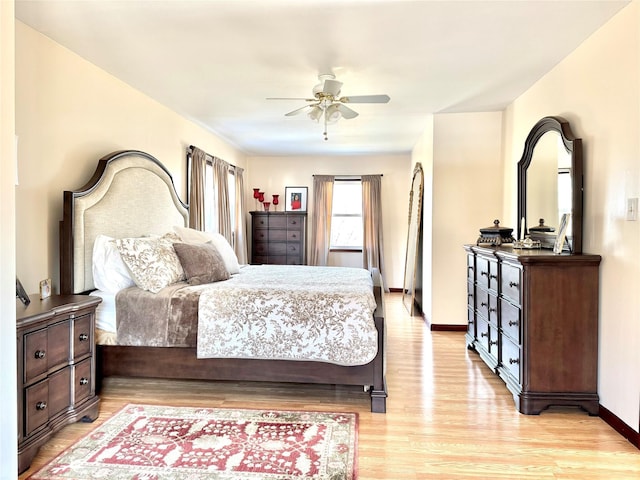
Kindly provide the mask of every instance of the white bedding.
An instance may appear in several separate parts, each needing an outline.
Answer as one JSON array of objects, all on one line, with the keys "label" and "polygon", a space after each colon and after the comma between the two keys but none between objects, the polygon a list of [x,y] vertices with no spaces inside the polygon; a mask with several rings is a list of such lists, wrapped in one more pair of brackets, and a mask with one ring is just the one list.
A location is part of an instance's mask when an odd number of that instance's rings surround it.
[{"label": "white bedding", "polygon": [[373,313],[376,307],[371,276],[367,270],[355,268],[275,265],[246,266],[230,279],[212,284],[200,293],[197,350],[198,358],[242,358],[320,361],[347,366],[368,364],[377,354],[377,333],[373,320]]},{"label": "white bedding", "polygon": [[100,290],[95,290],[89,293],[90,295],[102,298],[102,302],[98,306],[96,310],[96,328],[110,333],[116,333],[116,311],[115,294],[107,293]]}]

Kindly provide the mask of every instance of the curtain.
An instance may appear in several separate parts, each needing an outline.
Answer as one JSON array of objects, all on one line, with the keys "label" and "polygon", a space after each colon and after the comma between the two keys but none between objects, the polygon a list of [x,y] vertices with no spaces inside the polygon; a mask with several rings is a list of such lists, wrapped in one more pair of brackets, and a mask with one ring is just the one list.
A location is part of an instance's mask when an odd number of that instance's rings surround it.
[{"label": "curtain", "polygon": [[233,244],[229,197],[228,181],[229,167],[228,163],[216,157],[213,157],[213,170],[214,190],[216,193],[216,205],[218,232],[225,237],[230,244]]},{"label": "curtain", "polygon": [[311,240],[311,247],[309,265],[326,266],[328,262],[328,258],[330,243],[332,208],[334,176],[324,175],[315,175],[313,183],[313,201],[314,209],[311,224],[312,231]]},{"label": "curtain", "polygon": [[191,158],[189,198],[189,227],[199,230],[204,230],[205,224],[205,187],[206,165],[206,152],[195,147],[192,147]]},{"label": "curtain", "polygon": [[248,264],[248,258],[246,236],[246,229],[245,214],[246,216],[244,197],[244,169],[235,166],[235,217],[234,234],[235,236],[234,249],[240,264]]},{"label": "curtain", "polygon": [[362,175],[362,182],[363,225],[364,228],[363,241],[363,267],[371,271],[373,268],[377,268],[380,272],[385,290],[388,291],[387,284],[384,274],[384,268],[382,216],[381,185],[381,175]]}]

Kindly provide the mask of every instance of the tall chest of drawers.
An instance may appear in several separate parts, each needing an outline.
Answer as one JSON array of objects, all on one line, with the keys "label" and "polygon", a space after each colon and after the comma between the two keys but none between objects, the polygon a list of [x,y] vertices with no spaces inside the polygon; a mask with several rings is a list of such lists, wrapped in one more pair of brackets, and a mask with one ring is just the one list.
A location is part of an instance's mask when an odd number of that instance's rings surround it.
[{"label": "tall chest of drawers", "polygon": [[517,409],[523,414],[537,414],[549,406],[558,405],[579,406],[592,415],[598,415],[599,405],[597,389],[599,264],[601,259],[599,255],[557,255],[548,250],[516,250],[508,247],[490,248],[466,246],[467,257],[468,329],[466,336],[467,347],[478,352],[484,362],[502,379],[513,396]]},{"label": "tall chest of drawers", "polygon": [[258,264],[271,264],[302,265],[306,264],[306,213],[276,212],[255,212],[251,212],[252,220],[252,248],[251,263]]},{"label": "tall chest of drawers", "polygon": [[20,301],[16,301],[18,412],[18,467],[20,473],[28,468],[39,447],[44,443],[58,430],[67,424],[81,419],[92,420],[97,419],[99,399],[95,391],[95,358],[94,337],[95,311],[101,298],[83,295],[55,295],[44,300],[32,296],[30,305],[24,306]]}]

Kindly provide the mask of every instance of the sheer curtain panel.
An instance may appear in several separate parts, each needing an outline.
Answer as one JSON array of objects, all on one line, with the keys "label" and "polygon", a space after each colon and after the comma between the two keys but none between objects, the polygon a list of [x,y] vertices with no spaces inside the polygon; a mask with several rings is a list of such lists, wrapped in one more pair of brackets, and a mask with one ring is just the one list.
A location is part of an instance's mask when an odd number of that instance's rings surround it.
[{"label": "sheer curtain panel", "polygon": [[385,290],[388,291],[384,268],[384,251],[382,222],[381,175],[362,175],[362,182],[363,225],[364,228],[363,241],[363,267],[371,271],[373,268],[377,268],[380,272]]}]

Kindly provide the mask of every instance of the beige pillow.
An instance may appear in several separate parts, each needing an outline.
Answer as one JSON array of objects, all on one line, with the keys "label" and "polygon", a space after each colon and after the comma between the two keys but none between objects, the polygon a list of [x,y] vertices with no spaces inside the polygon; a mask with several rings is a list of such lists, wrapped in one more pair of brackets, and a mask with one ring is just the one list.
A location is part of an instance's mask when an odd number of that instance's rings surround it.
[{"label": "beige pillow", "polygon": [[157,294],[162,288],[185,279],[184,271],[173,246],[174,242],[179,239],[171,232],[161,237],[147,237],[116,239],[115,243],[122,259],[131,273],[132,278],[138,287]]},{"label": "beige pillow", "polygon": [[175,233],[180,237],[183,242],[191,244],[198,244],[210,242],[214,245],[222,257],[224,261],[227,270],[230,274],[239,273],[240,269],[238,259],[232,247],[223,235],[216,233],[205,232],[186,227],[178,226],[174,226]]},{"label": "beige pillow", "polygon": [[208,242],[203,244],[174,243],[173,246],[184,270],[188,283],[192,285],[197,285],[215,282],[228,279],[230,275],[226,268],[223,258],[212,243]]}]

